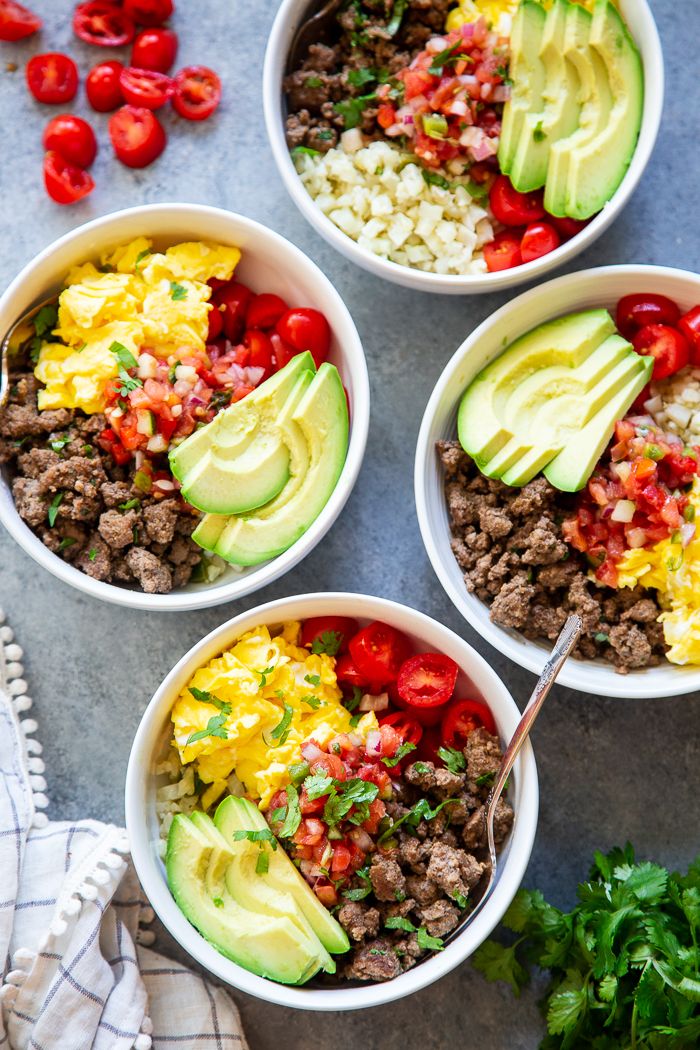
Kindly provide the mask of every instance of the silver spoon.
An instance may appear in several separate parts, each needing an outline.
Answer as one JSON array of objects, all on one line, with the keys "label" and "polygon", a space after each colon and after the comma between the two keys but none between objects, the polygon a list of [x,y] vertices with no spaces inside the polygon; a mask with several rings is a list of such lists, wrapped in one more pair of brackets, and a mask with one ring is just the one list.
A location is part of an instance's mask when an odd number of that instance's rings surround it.
[{"label": "silver spoon", "polygon": [[38,303],[23,314],[10,328],[6,334],[0,346],[0,411],[4,408],[9,396],[10,386],[10,364],[9,360],[12,355],[18,354],[27,342],[35,333],[32,322],[34,318],[44,306],[55,305],[58,297],[54,294]]},{"label": "silver spoon", "polygon": [[568,618],[543,669],[539,679],[503,756],[499,770],[486,803],[484,820],[486,828],[490,861],[490,872],[488,882],[481,898],[465,919],[444,942],[450,941],[470,923],[484,906],[492,891],[496,880],[498,862],[494,837],[494,820],[496,807],[516,760],[563,664],[577,643],[582,630],[582,619],[573,613]]},{"label": "silver spoon", "polygon": [[300,24],[293,38],[287,61],[287,70],[292,73],[299,67],[311,43],[322,42],[327,39],[336,23],[335,17],[342,4],[343,0],[328,0],[317,12]]}]

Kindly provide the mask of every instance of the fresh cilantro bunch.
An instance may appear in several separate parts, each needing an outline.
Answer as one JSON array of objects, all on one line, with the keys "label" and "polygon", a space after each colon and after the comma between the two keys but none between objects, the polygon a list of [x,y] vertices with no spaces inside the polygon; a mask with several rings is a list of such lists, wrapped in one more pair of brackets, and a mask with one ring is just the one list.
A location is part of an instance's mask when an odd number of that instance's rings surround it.
[{"label": "fresh cilantro bunch", "polygon": [[603,854],[596,851],[589,881],[578,886],[578,902],[569,914],[549,905],[538,891],[519,891],[504,919],[504,925],[519,936],[508,946],[488,940],[473,957],[474,965],[490,980],[508,981],[517,996],[529,979],[529,967],[534,965],[550,971],[551,979],[543,1004],[548,1033],[541,1044],[541,1050],[687,1050],[700,1046],[700,856],[694,861],[685,877],[650,862],[637,863],[631,845]]}]

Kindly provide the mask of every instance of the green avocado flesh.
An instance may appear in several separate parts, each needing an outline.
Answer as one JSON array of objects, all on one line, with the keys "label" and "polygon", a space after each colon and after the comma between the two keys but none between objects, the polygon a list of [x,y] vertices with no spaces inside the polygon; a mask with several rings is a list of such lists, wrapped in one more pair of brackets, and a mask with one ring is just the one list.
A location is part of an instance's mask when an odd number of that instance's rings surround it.
[{"label": "green avocado flesh", "polygon": [[542,471],[553,486],[565,491],[577,491],[585,485],[610,438],[616,421],[623,416],[650,378],[654,359],[640,356],[617,332],[608,311],[599,309],[567,315],[547,323],[522,336],[477,375],[463,395],[458,414],[458,431],[461,444],[485,476],[498,478],[510,486],[522,486]]},{"label": "green avocado flesh", "polygon": [[[226,839],[207,815],[199,813],[189,817],[179,813],[175,816],[169,832],[166,856],[166,869],[169,886],[178,905],[191,924],[222,954],[253,973],[286,984],[303,984],[320,970],[335,972],[335,964],[290,894],[275,887],[266,874],[255,871],[262,850],[271,858],[282,851],[280,846],[274,851],[265,843]],[[296,877],[304,881],[289,862]]]},{"label": "green avocado flesh", "polygon": [[237,516],[206,515],[193,534],[194,541],[230,562],[241,565],[254,565],[274,557],[287,549],[300,538],[322,511],[333,491],[343,469],[348,447],[349,425],[346,395],[337,368],[325,362],[314,376],[306,370],[298,377],[297,384],[277,417],[276,424],[282,434],[289,453],[289,479],[280,492],[271,500],[252,512]]},{"label": "green avocado flesh", "polygon": [[641,125],[644,94],[643,69],[640,54],[622,18],[611,0],[596,0],[593,13],[568,0],[555,0],[547,12],[531,0],[522,0],[515,18],[511,40],[511,62],[512,98],[505,104],[498,158],[502,172],[508,174],[515,188],[523,193],[545,187],[544,204],[550,214],[584,220],[597,213],[614,194],[626,172],[634,152]]},{"label": "green avocado flesh", "polygon": [[[297,908],[327,951],[336,954],[346,952],[350,946],[348,938],[342,927],[322,904],[294,866],[285,852],[279,849],[269,855],[269,868],[266,879],[277,892],[291,896]],[[220,803],[214,817],[214,823],[226,841],[231,841],[235,831],[248,830],[263,830],[267,825],[264,817],[258,808],[251,801],[230,796]]]}]

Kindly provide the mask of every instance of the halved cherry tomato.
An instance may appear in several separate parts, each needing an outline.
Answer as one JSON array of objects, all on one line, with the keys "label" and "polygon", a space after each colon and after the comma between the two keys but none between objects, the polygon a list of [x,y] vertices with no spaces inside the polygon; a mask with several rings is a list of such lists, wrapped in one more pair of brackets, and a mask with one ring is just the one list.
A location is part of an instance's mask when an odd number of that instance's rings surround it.
[{"label": "halved cherry tomato", "polygon": [[450,658],[442,654],[429,652],[412,656],[401,665],[397,680],[397,691],[400,698],[409,709],[417,713],[444,707],[453,694],[459,669],[457,664]]},{"label": "halved cherry tomato", "polygon": [[489,195],[489,204],[496,219],[504,225],[519,227],[543,218],[545,214],[542,191],[537,191],[530,193],[520,193],[512,185],[508,177],[500,174],[492,185]]},{"label": "halved cherry tomato", "polygon": [[154,28],[141,31],[136,37],[132,48],[131,63],[133,67],[167,73],[174,63],[178,48],[178,38],[176,33],[170,29]]},{"label": "halved cherry tomato", "polygon": [[[361,689],[369,689],[369,681],[356,667],[350,654],[346,653],[337,660],[335,669],[338,682],[351,688],[357,687]],[[376,691],[381,691],[381,686],[379,686]]]},{"label": "halved cherry tomato", "polygon": [[82,118],[69,114],[62,114],[52,119],[45,128],[42,140],[45,150],[56,150],[69,162],[80,168],[88,168],[94,160],[97,150],[97,142],[91,126]]},{"label": "halved cherry tomato", "polygon": [[156,71],[131,67],[126,67],[120,73],[120,88],[126,103],[135,106],[142,106],[148,109],[152,110],[162,107],[173,94],[173,84],[171,78],[164,74]]},{"label": "halved cherry tomato", "polygon": [[122,163],[133,168],[142,168],[153,162],[164,151],[167,141],[164,129],[153,112],[147,108],[124,105],[109,119],[109,133],[115,154]]},{"label": "halved cherry tomato", "polygon": [[559,247],[561,240],[558,231],[549,222],[535,222],[528,225],[521,240],[520,251],[523,263],[528,263],[549,253]]},{"label": "halved cherry tomato", "polygon": [[409,654],[410,646],[407,638],[400,632],[391,626],[379,621],[373,621],[352,637],[349,643],[350,654],[358,671],[370,681],[385,685],[396,680],[400,667]]},{"label": "halved cherry tomato", "polygon": [[616,324],[618,329],[624,337],[631,340],[638,329],[650,324],[668,325],[674,326],[680,317],[680,311],[676,303],[667,297],[656,293],[641,293],[628,295],[621,298],[617,304],[616,317]]},{"label": "halved cherry tomato", "polygon": [[0,0],[0,41],[14,42],[27,37],[38,31],[43,25],[42,19],[22,5],[12,0]]},{"label": "halved cherry tomato", "polygon": [[442,765],[443,763],[438,754],[438,750],[442,745],[443,742],[440,730],[436,727],[427,727],[418,745],[416,753],[412,757],[420,760],[432,762],[436,765]]},{"label": "halved cherry tomato", "polygon": [[694,365],[700,364],[700,304],[692,308],[682,316],[678,322],[678,329],[685,336],[689,343],[691,348],[691,360]]},{"label": "halved cherry tomato", "polygon": [[513,232],[504,232],[497,235],[494,240],[486,244],[483,249],[485,261],[489,272],[495,272],[515,267],[523,264],[520,249],[520,236]]},{"label": "halved cherry tomato", "polygon": [[174,8],[173,0],[124,0],[124,12],[136,23],[148,27],[161,25],[172,15]]},{"label": "halved cherry tomato", "polygon": [[288,310],[288,306],[280,296],[270,293],[261,293],[253,297],[248,310],[247,322],[250,327],[264,329],[272,328],[284,313]]},{"label": "halved cherry tomato", "polygon": [[569,239],[575,236],[583,230],[588,224],[588,220],[576,220],[572,218],[547,215],[548,221],[552,223],[564,238]]},{"label": "halved cherry tomato", "polygon": [[442,721],[441,732],[442,741],[447,747],[458,748],[463,747],[469,734],[478,728],[484,727],[489,733],[496,735],[496,725],[492,714],[487,705],[479,701],[468,699],[454,701],[450,704]]},{"label": "halved cherry tomato", "polygon": [[393,727],[400,735],[402,742],[411,743],[417,746],[423,736],[424,729],[417,719],[406,712],[400,711],[396,711],[382,717],[379,720],[380,725],[387,725]]},{"label": "halved cherry tomato", "polygon": [[298,353],[308,350],[312,353],[317,369],[324,362],[327,357],[330,347],[331,331],[325,316],[319,311],[309,308],[294,308],[286,311],[278,320],[275,327],[277,334]]},{"label": "halved cherry tomato", "polygon": [[217,339],[223,329],[223,315],[218,306],[214,305],[208,316],[208,327],[207,342],[210,343]]},{"label": "halved cherry tomato", "polygon": [[264,373],[260,381],[261,382],[268,378],[274,370],[274,354],[270,337],[262,331],[257,329],[249,329],[244,333],[243,343],[250,352],[248,364],[252,367],[264,368]]},{"label": "halved cherry tomato", "polygon": [[301,634],[301,646],[310,647],[317,639],[323,641],[322,635],[329,635],[331,642],[338,643],[337,652],[342,653],[347,652],[349,638],[358,631],[358,622],[350,617],[334,616],[311,617],[304,622]]},{"label": "halved cherry tomato", "polygon": [[94,182],[90,175],[82,169],[70,163],[59,153],[55,151],[48,151],[44,159],[44,179],[46,190],[53,200],[60,204],[65,205],[74,203],[91,193],[94,188]]},{"label": "halved cherry tomato", "polygon": [[94,66],[90,71],[86,79],[86,94],[91,107],[98,112],[110,112],[118,108],[124,102],[120,86],[120,75],[124,67],[121,63],[115,60],[110,60]]},{"label": "halved cherry tomato", "polygon": [[218,74],[204,66],[188,66],[179,71],[175,78],[175,91],[172,104],[176,112],[185,119],[196,121],[207,119],[217,108],[221,99],[221,83]]},{"label": "halved cherry tomato", "polygon": [[659,380],[671,376],[687,365],[690,359],[690,344],[685,336],[678,330],[669,326],[661,324],[647,324],[635,334],[632,341],[635,350],[643,356],[650,355],[656,358],[652,375],[654,380]]},{"label": "halved cherry tomato", "polygon": [[282,339],[276,332],[272,332],[270,336],[273,348],[276,371],[282,369],[298,352]]},{"label": "halved cherry tomato", "polygon": [[70,57],[60,53],[37,54],[29,60],[26,69],[26,77],[29,90],[37,101],[48,104],[60,104],[72,100],[77,92],[78,84],[78,73],[76,65]]},{"label": "halved cherry tomato", "polygon": [[131,43],[135,35],[134,23],[128,12],[109,0],[89,0],[89,2],[81,3],[76,7],[73,18],[73,29],[77,36],[87,43],[105,47],[117,47]]},{"label": "halved cherry tomato", "polygon": [[253,294],[249,288],[237,281],[232,280],[215,292],[211,299],[215,306],[224,307],[222,312],[224,331],[228,339],[235,343],[239,343],[245,331],[248,308],[252,298]]}]

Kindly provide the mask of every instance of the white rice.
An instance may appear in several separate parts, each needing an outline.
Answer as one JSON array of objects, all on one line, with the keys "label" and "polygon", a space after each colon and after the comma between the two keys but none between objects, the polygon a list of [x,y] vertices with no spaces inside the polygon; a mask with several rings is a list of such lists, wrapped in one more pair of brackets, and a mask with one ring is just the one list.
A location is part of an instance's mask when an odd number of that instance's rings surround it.
[{"label": "white rice", "polygon": [[495,237],[488,213],[463,186],[446,188],[426,183],[420,167],[409,154],[384,141],[376,141],[357,149],[354,139],[347,150],[342,145],[321,155],[296,154],[295,160],[300,177],[310,195],[323,212],[345,233],[368,251],[402,265],[446,275],[482,274],[488,272],[481,248]]}]

